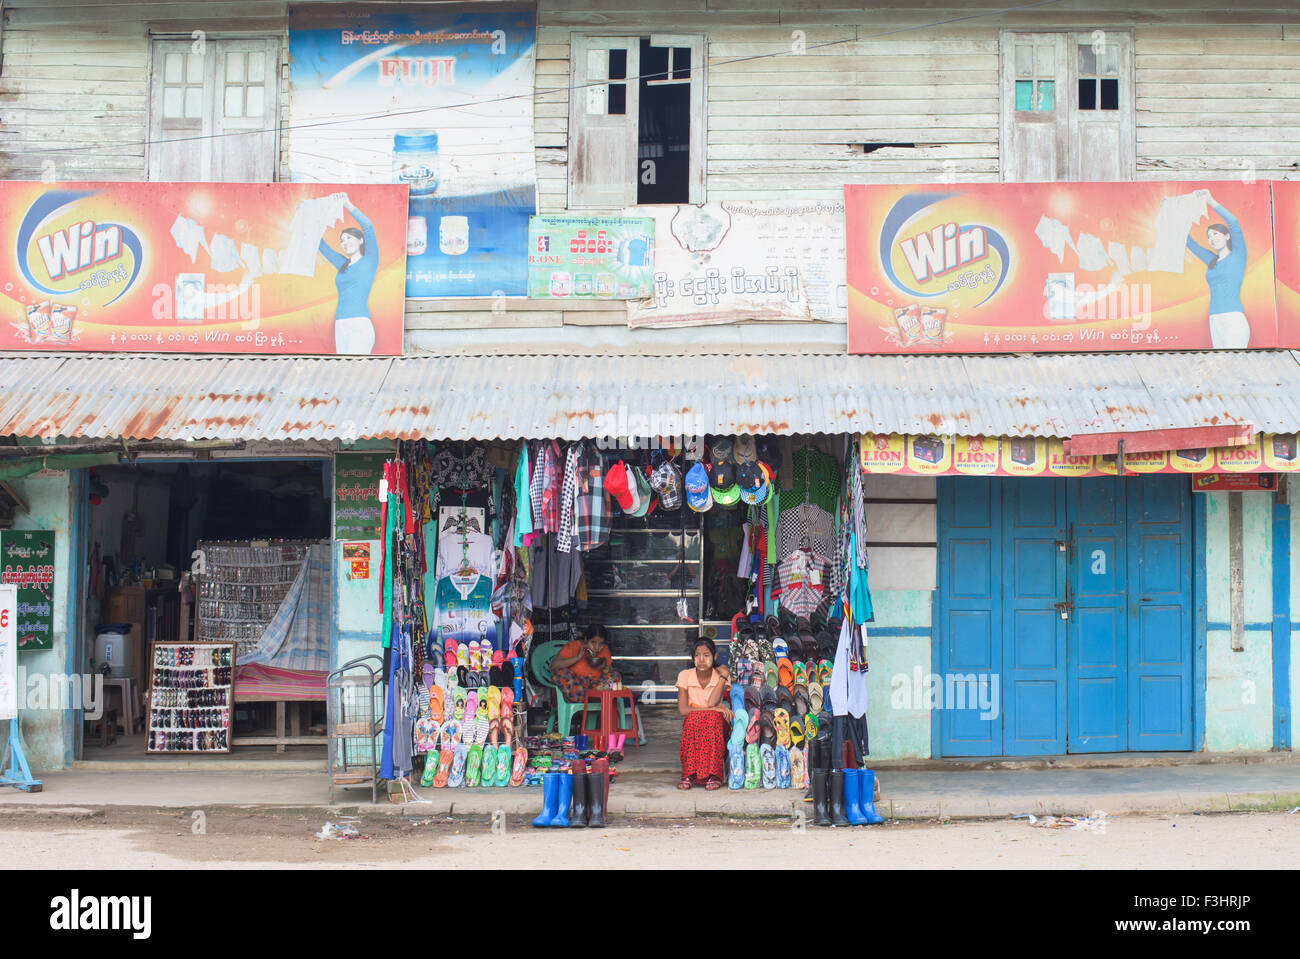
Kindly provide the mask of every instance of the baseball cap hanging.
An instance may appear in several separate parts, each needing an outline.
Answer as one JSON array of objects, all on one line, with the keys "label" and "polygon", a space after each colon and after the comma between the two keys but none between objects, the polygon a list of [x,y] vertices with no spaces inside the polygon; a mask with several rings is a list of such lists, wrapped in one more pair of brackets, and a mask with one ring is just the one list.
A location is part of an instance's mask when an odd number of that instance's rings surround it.
[{"label": "baseball cap hanging", "polygon": [[687,472],[684,481],[687,503],[690,508],[697,512],[704,512],[711,508],[712,500],[709,491],[709,478],[704,466],[701,462],[696,462]]},{"label": "baseball cap hanging", "polygon": [[741,492],[740,486],[734,482],[724,488],[720,488],[716,485],[711,485],[711,491],[713,498],[719,505],[726,506],[731,506],[735,504],[740,500]]},{"label": "baseball cap hanging", "polygon": [[604,480],[604,487],[614,499],[619,507],[625,512],[629,512],[635,505],[635,496],[633,490],[630,486],[634,486],[634,481],[630,484],[627,469],[622,460],[614,463],[606,472]]},{"label": "baseball cap hanging", "polygon": [[682,478],[676,465],[669,460],[665,460],[653,473],[650,480],[650,486],[659,496],[662,507],[667,510],[677,509],[681,506],[682,488]]},{"label": "baseball cap hanging", "polygon": [[[637,492],[637,502],[628,515],[636,517],[644,517],[650,509],[652,496],[650,486],[642,469],[635,465],[627,468],[634,481]],[[633,485],[630,481],[629,486]]]},{"label": "baseball cap hanging", "polygon": [[709,485],[715,492],[722,489],[726,489],[736,484],[736,469],[730,462],[715,462],[709,477]]},{"label": "baseball cap hanging", "polygon": [[720,464],[729,464],[733,462],[734,444],[732,437],[718,436],[710,443],[710,461],[715,467]]},{"label": "baseball cap hanging", "polygon": [[736,438],[733,453],[734,461],[738,466],[747,463],[752,463],[758,458],[755,437],[751,435],[742,435]]},{"label": "baseball cap hanging", "polygon": [[765,474],[759,465],[754,462],[746,462],[737,469],[737,482],[740,488],[740,498],[747,504],[760,504],[765,502],[768,490]]}]

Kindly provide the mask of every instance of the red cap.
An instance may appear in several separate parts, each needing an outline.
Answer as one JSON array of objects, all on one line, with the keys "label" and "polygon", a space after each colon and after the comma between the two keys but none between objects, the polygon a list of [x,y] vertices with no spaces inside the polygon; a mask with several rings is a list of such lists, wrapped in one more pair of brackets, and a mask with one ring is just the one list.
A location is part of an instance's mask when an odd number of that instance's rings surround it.
[{"label": "red cap", "polygon": [[620,460],[613,464],[606,472],[604,479],[604,487],[616,501],[621,509],[626,512],[631,508],[635,500],[629,489],[629,479],[626,472],[625,464]]}]

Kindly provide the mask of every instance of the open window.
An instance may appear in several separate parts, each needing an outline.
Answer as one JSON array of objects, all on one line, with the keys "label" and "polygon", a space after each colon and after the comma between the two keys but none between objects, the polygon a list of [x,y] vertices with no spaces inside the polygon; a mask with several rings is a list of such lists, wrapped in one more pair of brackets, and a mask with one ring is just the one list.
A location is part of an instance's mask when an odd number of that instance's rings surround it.
[{"label": "open window", "polygon": [[1103,180],[1120,181],[1132,179],[1135,167],[1132,38],[1128,33],[1100,30],[1089,33],[1003,33],[1002,38],[1002,177],[1007,181]]},{"label": "open window", "polygon": [[278,108],[280,40],[269,39],[206,39],[200,45],[191,40],[155,40],[153,45],[149,111],[150,116],[149,179],[166,181],[273,182],[278,162],[276,139]]},{"label": "open window", "polygon": [[704,203],[704,37],[696,35],[653,35],[646,37],[617,37],[574,35],[572,42],[573,88],[570,98],[569,159],[569,208],[615,209],[638,204]]}]

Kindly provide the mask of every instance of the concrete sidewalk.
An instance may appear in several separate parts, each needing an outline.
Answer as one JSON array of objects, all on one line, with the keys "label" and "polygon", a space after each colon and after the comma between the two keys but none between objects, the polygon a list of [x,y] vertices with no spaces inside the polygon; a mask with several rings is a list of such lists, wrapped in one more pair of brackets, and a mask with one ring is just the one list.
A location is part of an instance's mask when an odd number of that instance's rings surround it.
[{"label": "concrete sidewalk", "polygon": [[[1100,809],[1110,815],[1141,813],[1162,814],[1259,809],[1289,810],[1300,805],[1300,762],[1237,763],[1106,768],[881,770],[881,813],[896,819],[999,818],[1020,814],[1087,815]],[[532,814],[541,808],[541,789],[416,789],[426,803],[371,805],[369,789],[340,789],[340,802],[331,807],[327,775],[299,771],[174,769],[165,771],[74,769],[43,775],[44,791],[30,795],[7,787],[0,789],[0,814],[25,811],[83,810],[112,806],[198,809],[215,806],[307,808],[336,815],[346,807],[393,814],[488,816],[499,810],[512,815]],[[618,778],[610,793],[610,815],[672,818],[716,816],[787,818],[803,794],[793,790],[677,790],[675,774],[630,772]]]}]

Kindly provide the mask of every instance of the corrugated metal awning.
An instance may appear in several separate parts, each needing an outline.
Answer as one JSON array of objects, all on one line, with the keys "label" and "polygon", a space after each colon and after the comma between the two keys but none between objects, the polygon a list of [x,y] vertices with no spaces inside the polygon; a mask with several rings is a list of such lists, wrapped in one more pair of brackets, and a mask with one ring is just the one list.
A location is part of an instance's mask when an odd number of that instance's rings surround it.
[{"label": "corrugated metal awning", "polygon": [[895,432],[952,435],[1070,436],[1084,433],[1171,429],[1240,424],[1265,432],[1300,432],[1300,355],[1284,351],[976,356],[419,356],[400,358],[260,358],[72,355],[12,355],[0,358],[0,435],[177,440],[348,440],[366,438],[495,439],[673,433],[818,433]]}]

